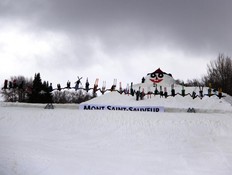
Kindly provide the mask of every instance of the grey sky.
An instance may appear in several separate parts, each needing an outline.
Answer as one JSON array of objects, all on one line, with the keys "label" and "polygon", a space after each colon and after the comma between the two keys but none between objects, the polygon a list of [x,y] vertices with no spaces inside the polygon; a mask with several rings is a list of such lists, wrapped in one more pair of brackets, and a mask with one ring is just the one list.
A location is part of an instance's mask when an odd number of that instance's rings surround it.
[{"label": "grey sky", "polygon": [[211,60],[216,59],[219,53],[223,53],[231,57],[232,37],[231,31],[232,25],[231,0],[119,0],[19,0],[1,0],[0,5],[0,22],[1,26],[0,33],[0,56],[1,62],[0,69],[1,81],[11,76],[21,74],[28,77],[33,77],[34,73],[40,72],[43,79],[56,83],[75,80],[77,76],[89,77],[93,81],[98,77],[100,81],[107,80],[111,84],[114,78],[125,83],[140,81],[141,77],[159,67],[167,72],[171,72],[176,79],[185,79],[199,78],[206,73],[206,65]]}]

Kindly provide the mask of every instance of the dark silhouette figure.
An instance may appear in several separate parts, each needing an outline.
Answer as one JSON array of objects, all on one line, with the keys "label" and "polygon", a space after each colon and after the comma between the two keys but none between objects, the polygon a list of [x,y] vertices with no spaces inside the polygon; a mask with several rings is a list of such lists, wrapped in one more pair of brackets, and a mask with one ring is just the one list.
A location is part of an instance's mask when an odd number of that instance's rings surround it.
[{"label": "dark silhouette figure", "polygon": [[8,80],[6,80],[4,81],[4,85],[3,89],[7,89],[8,84]]},{"label": "dark silhouette figure", "polygon": [[83,78],[81,77],[80,79],[78,75],[78,80],[76,81],[75,90],[77,91],[79,88],[79,84],[81,84],[81,81],[79,81]]},{"label": "dark silhouette figure", "polygon": [[59,84],[57,84],[57,88],[60,92],[61,90],[61,85]]},{"label": "dark silhouette figure", "polygon": [[136,92],[136,101],[138,101],[140,96],[140,91],[138,89]]},{"label": "dark silhouette figure", "polygon": [[203,98],[203,90],[204,86],[199,86],[199,94],[200,98]]},{"label": "dark silhouette figure", "polygon": [[196,97],[196,92],[194,90],[192,93],[192,98],[195,99]]},{"label": "dark silhouette figure", "polygon": [[145,83],[145,78],[143,76],[142,80],[142,83]]},{"label": "dark silhouette figure", "polygon": [[218,96],[220,100],[222,97],[222,88],[219,88],[218,92]]},{"label": "dark silhouette figure", "polygon": [[86,79],[85,88],[88,93],[89,89],[89,85],[90,85],[88,81],[88,78]]},{"label": "dark silhouette figure", "polygon": [[67,84],[67,88],[70,89],[71,88],[71,84],[69,80],[68,80]]},{"label": "dark silhouette figure", "polygon": [[13,85],[11,81],[9,83],[9,87],[10,89],[13,88]]},{"label": "dark silhouette figure", "polygon": [[172,89],[171,92],[172,96],[175,97],[175,89]]}]

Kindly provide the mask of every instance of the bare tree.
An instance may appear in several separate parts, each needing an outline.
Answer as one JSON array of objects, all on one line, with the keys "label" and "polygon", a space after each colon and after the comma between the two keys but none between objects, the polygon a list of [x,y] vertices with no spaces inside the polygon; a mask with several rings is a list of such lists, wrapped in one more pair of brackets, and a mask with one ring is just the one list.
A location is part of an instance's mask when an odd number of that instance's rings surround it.
[{"label": "bare tree", "polygon": [[211,84],[213,88],[218,89],[218,88],[222,88],[223,92],[227,93],[231,95],[232,95],[232,62],[231,58],[222,54],[219,54],[217,60],[211,61],[210,64],[207,65],[207,75],[204,77],[203,78],[204,83],[207,85]]},{"label": "bare tree", "polygon": [[85,94],[82,90],[74,91],[65,90],[63,91],[54,91],[53,94],[53,102],[56,103],[79,103],[90,100],[92,98],[93,98],[90,94],[86,92]]},{"label": "bare tree", "polygon": [[190,79],[188,79],[186,84],[184,85],[189,86],[196,86],[197,87],[202,85],[202,82],[200,80],[196,79],[188,80]]},{"label": "bare tree", "polygon": [[6,102],[16,102],[14,101],[23,102],[27,102],[28,100],[28,94],[30,93],[29,91],[29,87],[32,86],[32,80],[30,79],[28,79],[23,76],[12,76],[9,81],[7,79],[7,85],[6,83],[2,89],[1,93],[3,97]]}]

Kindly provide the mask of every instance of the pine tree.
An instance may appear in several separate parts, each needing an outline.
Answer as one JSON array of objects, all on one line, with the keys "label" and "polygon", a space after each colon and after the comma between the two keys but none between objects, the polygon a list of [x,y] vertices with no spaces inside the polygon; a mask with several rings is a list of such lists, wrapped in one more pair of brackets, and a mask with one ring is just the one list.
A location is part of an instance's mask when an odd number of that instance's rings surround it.
[{"label": "pine tree", "polygon": [[40,73],[37,74],[36,73],[33,81],[31,96],[30,94],[29,98],[29,102],[34,103],[41,103],[42,97],[42,81],[40,75]]},{"label": "pine tree", "polygon": [[42,91],[40,92],[41,96],[41,103],[52,103],[52,94],[50,93],[49,84],[48,82],[44,81],[42,85]]}]

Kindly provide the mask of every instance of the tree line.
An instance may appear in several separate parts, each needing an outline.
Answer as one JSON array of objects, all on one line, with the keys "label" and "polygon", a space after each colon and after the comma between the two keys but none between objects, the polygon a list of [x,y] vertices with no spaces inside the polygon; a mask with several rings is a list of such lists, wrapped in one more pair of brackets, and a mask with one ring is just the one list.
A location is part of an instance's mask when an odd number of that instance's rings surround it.
[{"label": "tree line", "polygon": [[[62,89],[71,89],[69,81],[66,88],[61,88],[59,83],[55,92],[51,85],[48,81],[41,81],[40,73],[36,73],[33,79],[28,79],[22,76],[17,76],[11,77],[10,81],[6,80],[5,79],[4,86],[1,91],[2,96],[3,96],[5,101],[9,102],[13,102],[17,101],[19,102],[40,103],[80,103],[88,100],[92,98],[96,97],[97,83],[95,82],[93,90],[93,94],[88,93],[89,85],[88,83],[85,88],[88,91],[84,91],[79,88],[80,79],[78,76],[78,81],[76,82],[75,91],[61,90]],[[223,54],[219,54],[216,60],[212,60],[207,66],[207,74],[200,79],[193,79],[186,82],[180,80],[176,80],[176,84],[180,84],[186,86],[195,86],[202,87],[204,86],[212,88],[215,91],[222,91],[227,94],[232,95],[232,58]],[[115,88],[116,85],[115,82],[110,91]]]},{"label": "tree line", "polygon": [[1,91],[1,94],[6,102],[16,102],[37,103],[80,103],[88,100],[92,98],[93,98],[93,96],[87,92],[83,92],[82,90],[78,90],[74,92],[66,90],[62,91],[58,89],[55,92],[51,84],[47,81],[42,81],[40,74],[41,73],[36,73],[33,80],[32,79],[28,79],[23,76],[17,76],[11,77],[9,81],[7,80],[4,81],[4,85]]}]

